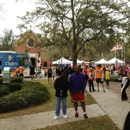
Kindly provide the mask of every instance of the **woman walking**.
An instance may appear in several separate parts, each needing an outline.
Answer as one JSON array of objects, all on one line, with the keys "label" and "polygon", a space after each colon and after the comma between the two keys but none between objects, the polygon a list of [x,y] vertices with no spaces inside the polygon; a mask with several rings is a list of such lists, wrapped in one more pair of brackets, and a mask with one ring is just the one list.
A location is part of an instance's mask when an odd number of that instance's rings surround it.
[{"label": "woman walking", "polygon": [[126,95],[126,90],[129,86],[129,77],[130,77],[128,69],[127,71],[125,66],[123,66],[120,73],[122,79],[121,88],[122,95],[121,96],[121,100],[124,101],[128,100],[127,93]]}]

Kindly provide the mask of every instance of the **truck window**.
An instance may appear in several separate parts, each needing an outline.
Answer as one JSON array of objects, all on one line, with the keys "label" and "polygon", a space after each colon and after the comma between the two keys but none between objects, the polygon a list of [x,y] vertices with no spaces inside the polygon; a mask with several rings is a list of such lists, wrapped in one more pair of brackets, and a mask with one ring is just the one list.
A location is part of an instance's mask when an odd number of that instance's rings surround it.
[{"label": "truck window", "polygon": [[29,65],[29,61],[28,57],[20,57],[19,64],[23,66],[24,65]]}]

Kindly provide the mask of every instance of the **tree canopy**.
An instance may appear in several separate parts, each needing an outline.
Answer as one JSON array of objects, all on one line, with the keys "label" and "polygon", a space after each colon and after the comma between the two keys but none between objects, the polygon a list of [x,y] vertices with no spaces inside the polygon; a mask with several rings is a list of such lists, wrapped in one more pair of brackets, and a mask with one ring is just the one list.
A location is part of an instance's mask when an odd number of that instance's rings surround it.
[{"label": "tree canopy", "polygon": [[42,32],[43,38],[43,44],[46,45],[51,45],[60,46],[62,43],[62,46],[66,47],[69,51],[68,55],[72,57],[73,61],[73,64],[76,64],[78,55],[84,48],[88,51],[90,50],[91,52],[91,45],[97,49],[97,52],[102,53],[105,51],[110,51],[110,48],[114,47],[112,46],[117,43],[119,39],[118,34],[122,32],[123,32],[125,36],[130,34],[129,33],[130,25],[129,21],[130,15],[129,16],[130,8],[130,4],[129,0],[124,0],[126,1],[120,0],[59,0],[36,0],[37,8],[32,12],[27,12],[25,16],[18,18],[21,18],[24,24],[20,24],[19,27],[25,27],[25,25],[30,24],[37,26]]}]

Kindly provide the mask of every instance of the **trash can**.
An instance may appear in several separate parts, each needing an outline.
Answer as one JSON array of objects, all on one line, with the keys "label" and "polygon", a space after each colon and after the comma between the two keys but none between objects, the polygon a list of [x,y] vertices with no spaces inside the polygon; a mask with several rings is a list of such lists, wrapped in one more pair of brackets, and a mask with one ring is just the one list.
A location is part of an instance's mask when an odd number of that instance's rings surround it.
[{"label": "trash can", "polygon": [[10,78],[10,67],[4,67],[3,74],[3,78]]},{"label": "trash can", "polygon": [[11,78],[10,73],[10,67],[4,67],[3,74],[3,83],[9,83],[10,81],[10,76]]}]

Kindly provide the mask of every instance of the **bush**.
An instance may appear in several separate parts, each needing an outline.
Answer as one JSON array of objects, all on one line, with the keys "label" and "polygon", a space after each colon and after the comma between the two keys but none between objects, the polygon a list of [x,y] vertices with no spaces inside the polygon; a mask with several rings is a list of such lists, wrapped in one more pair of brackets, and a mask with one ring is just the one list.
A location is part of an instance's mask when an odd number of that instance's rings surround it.
[{"label": "bush", "polygon": [[49,99],[50,95],[48,91],[41,83],[37,82],[32,82],[26,81],[25,83],[25,81],[20,84],[16,83],[10,83],[9,86],[12,86],[8,88],[12,88],[14,89],[13,87],[18,88],[15,86],[21,85],[23,86],[21,90],[19,91],[12,92],[12,93],[6,96],[0,98],[0,113],[10,112],[13,111],[17,110],[31,106],[32,106],[36,105],[41,104]]},{"label": "bush", "polygon": [[11,83],[17,82],[15,83],[21,83],[23,80],[24,79],[19,77],[15,77],[11,79]]},{"label": "bush", "polygon": [[12,96],[9,98],[5,98],[1,100],[0,101],[0,113],[9,112],[16,110],[17,110],[27,107],[28,105],[23,99],[19,99],[16,97]]},{"label": "bush", "polygon": [[43,103],[44,102],[49,99],[49,95],[46,91],[42,91],[38,89],[36,90],[30,91],[32,92],[25,95],[24,96],[25,100],[28,102],[29,106],[31,106]]},{"label": "bush", "polygon": [[119,76],[111,76],[111,77],[110,81],[121,82],[121,80],[119,80]]},{"label": "bush", "polygon": [[22,89],[22,88],[21,84],[17,83],[9,83],[8,86],[10,91],[12,92],[17,91]]},{"label": "bush", "polygon": [[0,84],[4,83],[3,82],[3,78],[0,78]]},{"label": "bush", "polygon": [[4,85],[6,86],[2,85],[0,87],[0,97],[4,95],[8,95],[10,93],[9,90],[8,86]]}]

